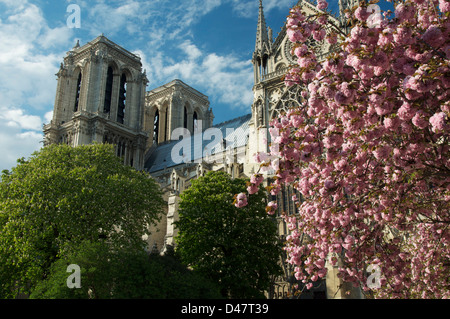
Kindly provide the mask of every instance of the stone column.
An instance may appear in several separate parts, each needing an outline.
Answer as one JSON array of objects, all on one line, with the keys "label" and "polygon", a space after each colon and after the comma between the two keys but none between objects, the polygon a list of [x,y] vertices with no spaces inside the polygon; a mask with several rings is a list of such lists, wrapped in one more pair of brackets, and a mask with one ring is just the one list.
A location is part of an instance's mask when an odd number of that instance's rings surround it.
[{"label": "stone column", "polygon": [[118,107],[119,93],[120,79],[120,75],[121,74],[113,73],[113,84],[111,101],[110,116],[110,120],[115,121],[117,120],[117,113]]},{"label": "stone column", "polygon": [[175,193],[171,193],[169,196],[168,201],[167,224],[167,228],[165,240],[165,245],[169,245],[174,246],[175,242],[174,238],[176,237],[178,231],[177,230],[174,224],[174,222],[178,221],[179,219],[178,212],[178,208],[180,200],[179,195],[178,197]]},{"label": "stone column", "polygon": [[188,111],[187,116],[187,128],[191,134],[192,136],[194,133],[194,126],[193,111]]},{"label": "stone column", "polygon": [[134,128],[133,124],[135,115],[135,111],[136,105],[134,95],[134,90],[135,82],[132,80],[128,80],[127,78],[126,89],[125,111],[124,124],[126,126]]}]

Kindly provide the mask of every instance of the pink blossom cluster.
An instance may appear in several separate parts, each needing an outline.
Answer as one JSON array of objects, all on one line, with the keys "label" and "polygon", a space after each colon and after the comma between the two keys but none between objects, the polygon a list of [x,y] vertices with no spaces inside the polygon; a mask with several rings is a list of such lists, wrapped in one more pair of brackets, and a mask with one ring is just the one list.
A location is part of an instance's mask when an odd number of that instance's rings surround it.
[{"label": "pink blossom cluster", "polygon": [[240,193],[236,196],[235,201],[235,206],[239,208],[241,208],[245,206],[247,206],[248,202],[247,199],[247,195],[244,193]]},{"label": "pink blossom cluster", "polygon": [[254,174],[251,178],[250,180],[250,184],[247,189],[248,193],[251,194],[257,193],[259,189],[259,185],[263,182],[264,178],[261,174]]},{"label": "pink blossom cluster", "polygon": [[[364,5],[351,14],[356,22],[349,34],[340,43],[340,49],[320,62],[304,43],[311,37],[323,40],[327,38],[325,24],[319,23],[324,14],[318,14],[315,18],[307,17],[300,7],[293,7],[287,20],[287,35],[294,44],[294,51],[299,63],[286,74],[285,83],[287,87],[302,86],[302,107],[293,109],[271,122],[273,137],[279,145],[276,154],[271,153],[266,156],[278,155],[278,166],[270,191],[275,194],[285,185],[291,185],[302,194],[302,202],[295,198],[299,211],[297,218],[285,217],[290,230],[285,249],[288,254],[288,262],[295,266],[295,277],[311,287],[311,283],[327,276],[327,265],[339,265],[339,275],[342,280],[351,283],[376,297],[388,298],[449,298],[450,252],[450,148],[449,143],[450,119],[450,4],[448,0],[404,0],[396,3],[394,19],[384,16],[377,26],[367,24],[368,15]],[[381,288],[372,290],[367,286],[367,265],[378,265],[381,270]],[[326,0],[319,0],[317,6],[320,10],[327,7]],[[268,213],[275,213],[276,202],[268,206]],[[257,186],[261,181],[252,180]],[[254,190],[249,186],[249,194]]]}]

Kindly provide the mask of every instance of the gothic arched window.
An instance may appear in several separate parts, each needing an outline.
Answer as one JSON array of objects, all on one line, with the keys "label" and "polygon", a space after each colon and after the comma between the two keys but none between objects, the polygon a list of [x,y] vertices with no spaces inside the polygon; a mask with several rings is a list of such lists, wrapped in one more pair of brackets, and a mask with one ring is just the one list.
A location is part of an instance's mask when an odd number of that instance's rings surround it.
[{"label": "gothic arched window", "polygon": [[74,112],[77,112],[78,110],[79,105],[79,101],[81,89],[81,85],[82,75],[81,71],[80,71],[77,82],[76,91],[76,95],[74,108]]},{"label": "gothic arched window", "polygon": [[125,113],[126,99],[127,79],[125,74],[122,74],[120,81],[119,94],[119,101],[117,113],[117,122],[123,124],[124,122]]},{"label": "gothic arched window", "polygon": [[105,91],[104,109],[104,113],[109,113],[111,108],[112,93],[113,85],[113,71],[112,67],[108,67],[107,73],[107,77]]}]

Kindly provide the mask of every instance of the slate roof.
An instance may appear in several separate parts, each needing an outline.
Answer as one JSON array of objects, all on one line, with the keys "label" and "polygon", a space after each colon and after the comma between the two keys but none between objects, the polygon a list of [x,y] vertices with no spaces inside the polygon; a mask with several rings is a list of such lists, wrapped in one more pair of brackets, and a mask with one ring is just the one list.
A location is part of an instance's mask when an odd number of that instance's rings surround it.
[{"label": "slate roof", "polygon": [[[249,135],[249,123],[251,119],[251,113],[243,116],[218,124],[213,126],[216,130],[207,129],[206,131],[194,135],[188,138],[172,141],[157,146],[153,151],[149,158],[144,165],[144,169],[150,173],[157,172],[181,164],[181,162],[175,162],[172,158],[172,150],[176,145],[182,141],[186,145],[190,145],[191,163],[203,157],[206,148],[211,155],[222,152],[222,145],[239,147],[248,145]],[[219,131],[220,129],[222,139],[219,138]],[[214,135],[208,137],[208,132]]]}]

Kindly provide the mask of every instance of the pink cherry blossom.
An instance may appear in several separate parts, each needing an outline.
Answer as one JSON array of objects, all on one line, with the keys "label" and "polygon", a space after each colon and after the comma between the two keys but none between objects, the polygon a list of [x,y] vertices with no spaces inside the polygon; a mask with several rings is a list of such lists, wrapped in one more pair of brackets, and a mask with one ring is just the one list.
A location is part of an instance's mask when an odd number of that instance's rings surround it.
[{"label": "pink cherry blossom", "polygon": [[443,12],[449,12],[450,10],[450,1],[446,0],[439,0],[439,9]]},{"label": "pink cherry blossom", "polygon": [[[285,217],[289,230],[284,249],[295,271],[294,277],[311,289],[313,283],[326,275],[325,259],[336,266],[341,279],[377,298],[450,298],[448,279],[450,204],[450,89],[450,20],[448,0],[407,0],[394,2],[394,18],[384,13],[377,18],[379,23],[373,24],[362,6],[356,9],[349,34],[338,44],[339,48],[322,61],[305,45],[309,38],[321,38],[327,27],[323,13],[305,17],[299,6],[291,10],[286,27],[289,40],[293,42],[299,65],[290,69],[284,78],[287,89],[297,86],[305,89],[301,91],[302,107],[290,109],[288,113],[270,121],[272,139],[277,145],[268,154],[260,155],[261,171],[273,169],[274,181],[269,185],[270,195],[276,195],[287,185],[302,194],[292,198],[298,207],[298,214],[294,217]],[[366,268],[373,263],[381,270],[380,289],[368,288]],[[267,205],[267,214],[278,212],[277,203],[273,201]],[[249,196],[262,181],[252,176]],[[317,8],[324,10],[327,6],[326,1],[318,1]],[[247,197],[238,198],[237,203],[247,203]]]},{"label": "pink cherry blossom", "polygon": [[248,194],[252,195],[253,194],[257,193],[259,189],[258,188],[255,184],[253,184],[249,186],[248,185],[247,190]]},{"label": "pink cherry blossom", "polygon": [[327,8],[328,6],[328,4],[326,0],[318,0],[317,3],[317,8],[321,10],[323,10]]},{"label": "pink cherry blossom", "polygon": [[268,214],[272,215],[275,214],[276,209],[277,211],[278,206],[276,202],[274,201],[272,201],[268,203],[267,210]]},{"label": "pink cherry blossom", "polygon": [[439,48],[445,41],[444,35],[440,29],[440,28],[433,25],[431,25],[422,36],[422,40],[426,42],[428,44],[436,48]]},{"label": "pink cherry blossom", "polygon": [[239,193],[236,198],[236,201],[235,206],[239,208],[241,208],[247,205],[248,204],[247,199],[247,195],[244,193]]},{"label": "pink cherry blossom", "polygon": [[417,112],[412,119],[412,123],[417,127],[421,129],[426,128],[428,125],[429,124],[426,118],[426,114],[422,111],[421,110]]},{"label": "pink cherry blossom", "polygon": [[439,112],[430,117],[429,121],[432,127],[433,132],[437,133],[438,132],[443,132],[446,128],[447,127],[446,122],[447,115],[443,112]]},{"label": "pink cherry blossom", "polygon": [[355,11],[354,15],[358,20],[365,21],[368,19],[371,14],[372,13],[368,11],[366,7],[358,7]]}]

